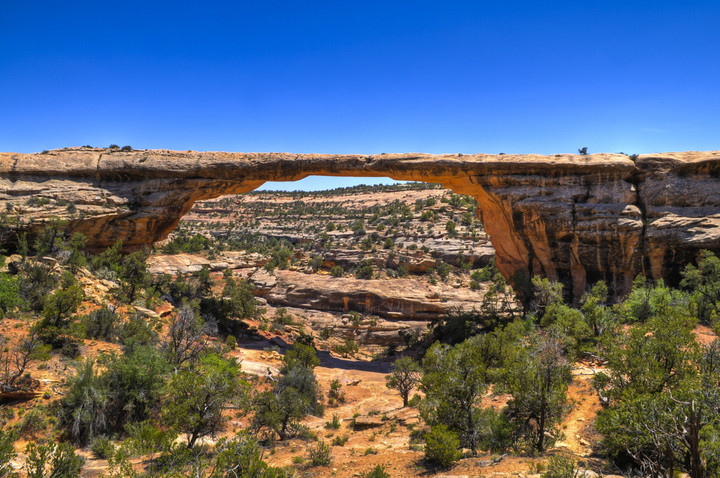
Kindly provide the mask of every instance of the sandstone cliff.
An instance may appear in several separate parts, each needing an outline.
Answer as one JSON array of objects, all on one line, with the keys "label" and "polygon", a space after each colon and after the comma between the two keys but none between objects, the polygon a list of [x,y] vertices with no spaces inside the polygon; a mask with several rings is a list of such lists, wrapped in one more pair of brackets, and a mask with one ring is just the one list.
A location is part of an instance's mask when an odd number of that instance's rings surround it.
[{"label": "sandstone cliff", "polygon": [[0,208],[4,213],[2,241],[9,246],[16,242],[18,232],[27,232],[30,239],[47,222],[57,218],[68,220],[68,229],[85,233],[92,248],[103,248],[121,238],[128,248],[148,245],[167,236],[195,201],[254,190],[266,181],[294,181],[310,175],[356,176],[387,176],[397,179],[440,183],[458,193],[472,195],[478,200],[480,217],[495,249],[498,268],[508,278],[517,273],[540,274],[570,284],[576,298],[589,282],[605,279],[617,294],[627,291],[636,273],[676,280],[679,266],[693,259],[699,249],[720,250],[720,151],[652,154],[631,158],[623,154],[565,155],[431,155],[421,154],[345,155],[300,155],[284,153],[238,153],[149,150],[124,152],[90,148],[70,148],[34,154],[0,153]]}]

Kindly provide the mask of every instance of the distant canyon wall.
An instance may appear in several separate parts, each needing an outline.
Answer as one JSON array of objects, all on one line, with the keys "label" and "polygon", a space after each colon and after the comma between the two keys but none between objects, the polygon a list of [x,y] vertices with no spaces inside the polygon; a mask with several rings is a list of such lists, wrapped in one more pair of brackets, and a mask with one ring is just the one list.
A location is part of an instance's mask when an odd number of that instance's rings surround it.
[{"label": "distant canyon wall", "polygon": [[720,151],[649,154],[632,157],[621,154],[559,155],[432,155],[422,154],[334,155],[275,153],[238,153],[153,150],[124,151],[90,148],[69,148],[34,154],[0,153],[0,240],[7,248],[16,244],[19,233],[26,232],[30,239],[51,220],[64,219],[70,231],[84,232],[91,248],[102,249],[121,239],[128,248],[142,247],[166,238],[195,201],[251,191],[268,181],[295,181],[310,175],[373,177],[389,176],[394,179],[440,183],[456,192],[476,197],[479,215],[496,251],[496,263],[505,277],[539,274],[564,282],[578,298],[589,284],[604,279],[617,295],[628,291],[634,277],[639,273],[676,282],[681,266],[693,260],[701,249],[720,251]]}]

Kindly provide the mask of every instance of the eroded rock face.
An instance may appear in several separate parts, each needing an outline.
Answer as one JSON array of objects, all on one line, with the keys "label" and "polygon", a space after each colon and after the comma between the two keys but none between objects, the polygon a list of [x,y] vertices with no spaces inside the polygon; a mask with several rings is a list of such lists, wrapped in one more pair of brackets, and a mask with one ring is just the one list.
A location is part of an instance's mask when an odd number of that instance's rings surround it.
[{"label": "eroded rock face", "polygon": [[622,154],[566,155],[427,155],[423,154],[343,155],[300,155],[281,153],[180,152],[163,150],[121,152],[89,148],[70,148],[37,154],[0,153],[0,203],[6,217],[2,240],[7,246],[17,241],[18,232],[26,232],[31,239],[49,220],[66,218],[69,230],[85,232],[91,247],[104,248],[121,238],[127,247],[140,247],[165,238],[195,201],[254,190],[266,181],[292,181],[311,175],[364,176],[387,176],[397,179],[440,183],[458,193],[472,195],[478,200],[480,217],[495,249],[497,266],[508,279],[519,272],[544,275],[568,283],[577,298],[588,284],[604,278],[617,294],[627,291],[635,274],[644,273],[654,278],[676,279],[679,266],[693,259],[700,248],[720,251],[720,151],[652,154],[631,158]]},{"label": "eroded rock face", "polygon": [[265,298],[270,305],[284,307],[295,307],[303,309],[342,312],[360,311],[366,314],[373,315],[392,320],[420,320],[429,321],[454,309],[470,310],[482,302],[486,289],[472,290],[466,287],[454,287],[444,284],[431,285],[413,279],[375,280],[364,280],[346,277],[334,278],[328,275],[310,274],[287,270],[276,270],[272,275],[262,268],[249,277],[255,288],[255,295]]}]

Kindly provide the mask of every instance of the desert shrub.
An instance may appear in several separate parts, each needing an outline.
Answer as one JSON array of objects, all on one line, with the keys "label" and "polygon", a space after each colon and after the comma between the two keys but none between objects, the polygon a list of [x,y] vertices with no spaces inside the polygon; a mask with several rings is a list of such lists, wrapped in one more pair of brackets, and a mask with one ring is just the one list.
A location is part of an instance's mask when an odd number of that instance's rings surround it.
[{"label": "desert shrub", "polygon": [[330,273],[332,276],[337,278],[342,276],[344,274],[344,270],[343,267],[339,266],[335,266],[331,268]]},{"label": "desert shrub", "polygon": [[151,420],[135,423],[130,423],[126,425],[126,430],[128,438],[126,443],[134,453],[142,455],[151,455],[157,453],[164,453],[171,449],[174,445],[178,435],[176,431],[161,429]]},{"label": "desert shrub", "polygon": [[356,354],[359,350],[359,348],[355,341],[351,338],[347,338],[343,344],[339,345],[335,348],[336,352],[345,356],[352,355]]},{"label": "desert shrub", "polygon": [[720,259],[713,253],[709,251],[701,251],[697,267],[689,263],[681,273],[683,278],[680,285],[689,292],[694,302],[697,306],[697,315],[699,320],[704,324],[714,325],[720,317]]},{"label": "desert shrub", "polygon": [[361,478],[390,478],[390,474],[386,470],[385,465],[381,464],[375,465],[375,467],[368,471],[364,472],[360,474]]},{"label": "desert shrub", "polygon": [[145,319],[138,315],[129,318],[122,326],[119,333],[120,342],[125,346],[146,345],[151,345],[156,344],[159,340],[158,334],[150,324]]},{"label": "desert shrub", "polygon": [[328,340],[332,335],[332,328],[326,326],[321,329],[319,335],[322,340]]},{"label": "desert shrub", "polygon": [[17,438],[16,432],[12,430],[7,430],[1,427],[0,428],[0,477],[7,478],[18,478],[19,474],[15,472],[11,462],[16,458],[17,454],[14,448],[14,443]]},{"label": "desert shrub", "polygon": [[506,413],[500,412],[491,407],[479,410],[477,420],[480,439],[478,444],[479,448],[488,451],[501,453],[508,449],[513,443],[513,434],[515,430]]},{"label": "desert shrub", "polygon": [[460,458],[461,454],[459,450],[460,442],[457,434],[451,431],[444,425],[435,425],[425,436],[425,455],[427,460],[431,463],[444,468],[448,468]]},{"label": "desert shrub", "polygon": [[[76,273],[80,267],[84,267],[87,263],[87,259],[84,252],[86,245],[87,239],[85,235],[79,232],[75,232],[68,242],[68,253],[67,264],[69,265],[71,272]],[[67,210],[70,210],[69,205]]]},{"label": "desert shrub", "polygon": [[121,253],[122,245],[122,241],[117,241],[101,253],[91,258],[90,265],[91,268],[96,274],[112,280],[116,280],[120,273],[122,257]]},{"label": "desert shrub", "polygon": [[222,413],[224,405],[237,397],[244,382],[238,382],[239,365],[234,359],[226,360],[216,354],[208,354],[202,358],[194,369],[184,369],[173,375],[167,387],[168,399],[163,408],[163,419],[169,426],[186,435],[188,448],[192,448],[198,439],[216,432],[223,427],[227,419]]},{"label": "desert shrub", "polygon": [[225,340],[225,344],[226,348],[230,350],[234,350],[237,346],[237,339],[232,335],[228,335]]},{"label": "desert shrub", "polygon": [[308,453],[308,457],[310,466],[325,466],[330,465],[332,461],[332,457],[331,448],[327,443],[323,441],[319,441],[314,447],[310,447]]},{"label": "desert shrub", "polygon": [[20,288],[17,279],[14,277],[4,273],[0,273],[0,318],[5,316],[19,305],[21,300],[20,297]]},{"label": "desert shrub", "polygon": [[101,459],[106,459],[111,456],[115,448],[112,442],[107,436],[102,436],[95,439],[92,443],[90,447],[95,456]]},{"label": "desert shrub", "polygon": [[349,437],[348,435],[339,435],[334,438],[332,442],[332,446],[344,446],[347,441],[348,441]]},{"label": "desert shrub", "polygon": [[18,283],[20,296],[24,301],[26,306],[31,310],[35,312],[39,312],[44,308],[46,298],[50,292],[56,285],[56,278],[51,272],[49,267],[43,264],[26,261],[23,265],[18,275]]},{"label": "desert shrub", "polygon": [[314,256],[310,259],[309,264],[311,268],[312,268],[313,272],[317,272],[322,266],[323,262],[323,258],[319,256]]},{"label": "desert shrub", "polygon": [[198,439],[213,434],[222,429],[228,418],[222,414],[225,404],[235,399],[245,391],[241,388],[247,383],[238,381],[239,364],[233,359],[227,360],[215,354],[207,354],[191,369],[183,369],[172,376],[167,386],[167,399],[164,405],[162,416],[166,424],[187,436],[187,448],[192,448]]},{"label": "desert shrub", "polygon": [[420,221],[434,221],[435,217],[435,213],[434,212],[430,210],[425,210],[427,211],[423,211],[420,217]]},{"label": "desert shrub", "polygon": [[266,462],[262,460],[263,450],[253,438],[246,432],[240,432],[232,439],[224,438],[218,441],[216,448],[217,453],[210,478],[246,477],[261,478],[283,478],[287,476],[282,469],[268,466]]},{"label": "desert shrub", "polygon": [[480,437],[478,414],[481,399],[488,387],[488,361],[491,357],[486,353],[487,345],[485,336],[475,336],[453,347],[437,343],[430,348],[423,359],[424,374],[421,382],[427,398],[421,403],[421,412],[425,421],[432,425],[442,425],[451,431],[462,440],[463,445],[476,451],[479,445]]},{"label": "desert shrub", "polygon": [[223,290],[223,297],[228,297],[229,300],[227,304],[229,317],[239,319],[249,319],[257,317],[262,313],[258,306],[258,302],[253,295],[253,288],[247,280],[243,279],[237,280],[229,278]]},{"label": "desert shrub", "polygon": [[284,327],[288,325],[295,325],[295,321],[292,315],[287,312],[287,309],[283,308],[278,308],[280,309],[276,309],[271,326],[274,329],[284,330]]},{"label": "desert shrub", "polygon": [[48,342],[52,343],[56,342],[60,334],[68,331],[68,327],[73,320],[73,316],[82,302],[84,295],[83,289],[75,283],[73,278],[72,283],[66,282],[58,289],[46,298],[42,313],[42,320],[36,324],[36,328],[44,338]]},{"label": "desert shrub", "polygon": [[106,370],[102,377],[103,382],[107,390],[108,401],[105,407],[108,426],[112,431],[122,432],[129,423],[134,423],[146,420],[157,407],[160,400],[165,375],[169,371],[169,367],[163,356],[155,347],[146,345],[138,345],[125,348],[121,356],[110,355],[103,360]]},{"label": "desert shrub", "polygon": [[108,401],[108,391],[104,382],[101,377],[96,371],[94,362],[88,359],[78,366],[76,373],[69,380],[69,388],[67,393],[60,402],[60,409],[58,415],[58,426],[65,431],[72,441],[77,445],[84,446],[107,430],[106,406]]},{"label": "desert shrub", "polygon": [[570,457],[564,456],[552,456],[548,462],[547,469],[541,476],[543,478],[578,478],[576,463],[576,461]]},{"label": "desert shrub", "polygon": [[35,408],[24,414],[22,421],[19,426],[19,432],[21,437],[28,439],[35,439],[40,433],[45,431],[48,425],[48,420],[45,418],[41,409]]},{"label": "desert shrub", "polygon": [[32,442],[27,445],[25,452],[27,456],[25,466],[28,478],[75,478],[80,476],[80,473],[85,462],[85,459],[77,455],[73,446],[68,443],[50,443],[39,445]]},{"label": "desert shrub", "polygon": [[85,317],[84,321],[86,337],[95,339],[99,339],[110,342],[114,342],[118,340],[122,320],[115,310],[105,305],[99,309],[93,311]]},{"label": "desert shrub", "polygon": [[125,298],[130,303],[134,300],[139,290],[145,287],[149,284],[150,276],[147,270],[147,266],[146,262],[150,252],[146,250],[141,250],[129,254],[122,258],[120,265],[119,276],[121,280],[121,288]]},{"label": "desert shrub", "polygon": [[356,270],[355,274],[356,278],[361,279],[366,279],[364,280],[372,279],[373,275],[373,268],[372,261],[367,259],[363,259],[359,264]]},{"label": "desert shrub", "polygon": [[340,403],[345,403],[345,394],[341,391],[342,385],[338,379],[334,379],[330,384],[330,389],[328,392],[328,404],[334,404],[335,402]]},{"label": "desert shrub", "polygon": [[173,238],[171,241],[161,248],[161,252],[168,254],[176,254],[181,252],[188,253],[197,253],[210,248],[212,244],[211,241],[201,234],[196,234],[190,238],[185,234],[181,233]]},{"label": "desert shrub", "polygon": [[333,414],[332,421],[329,421],[325,423],[325,428],[328,429],[334,429],[336,430],[340,428],[340,420],[337,414]]},{"label": "desert shrub", "polygon": [[63,248],[65,237],[65,223],[59,220],[54,220],[45,226],[37,235],[34,244],[36,252],[38,256],[55,255]]},{"label": "desert shrub", "polygon": [[168,333],[162,345],[162,349],[169,363],[177,367],[187,363],[192,363],[198,360],[207,347],[207,341],[205,337],[209,332],[209,328],[190,303],[185,302],[177,313],[173,315],[171,322],[168,329]]},{"label": "desert shrub", "polygon": [[438,261],[436,267],[436,271],[440,277],[444,280],[446,280],[452,270],[452,266],[444,262],[440,261]]}]

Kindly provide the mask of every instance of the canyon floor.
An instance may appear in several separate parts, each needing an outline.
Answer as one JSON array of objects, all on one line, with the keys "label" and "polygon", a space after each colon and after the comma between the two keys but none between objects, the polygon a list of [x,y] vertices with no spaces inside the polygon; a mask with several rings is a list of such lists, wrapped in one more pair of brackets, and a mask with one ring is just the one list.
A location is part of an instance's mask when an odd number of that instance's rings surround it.
[{"label": "canyon floor", "polygon": [[[302,420],[312,434],[333,445],[331,466],[310,468],[307,464],[308,449],[316,441],[297,438],[276,442],[262,457],[270,464],[295,470],[297,476],[355,477],[381,464],[392,477],[427,476],[537,476],[549,458],[557,453],[574,456],[582,467],[612,477],[612,470],[596,455],[599,438],[592,423],[601,404],[590,382],[602,366],[592,362],[573,363],[573,379],[568,392],[571,405],[561,424],[563,437],[545,454],[536,456],[473,454],[468,452],[450,469],[440,470],[427,466],[418,433],[424,425],[416,407],[403,407],[399,394],[384,385],[394,359],[403,354],[416,355],[417,345],[426,340],[434,323],[444,315],[489,305],[511,318],[521,307],[503,281],[492,272],[493,251],[476,215],[473,200],[439,187],[413,184],[313,193],[256,192],[240,196],[230,196],[197,204],[169,239],[155,248],[147,262],[153,277],[180,278],[206,272],[214,293],[220,295],[229,278],[247,279],[263,312],[257,319],[245,320],[235,348],[228,354],[241,360],[243,373],[257,377],[257,387],[265,386],[282,366],[282,355],[298,337],[312,336],[321,362],[315,371],[324,398],[335,380],[340,383],[344,400],[326,406],[325,415]],[[21,423],[23,415],[36,408],[47,410],[64,396],[64,387],[78,360],[55,354],[47,361],[33,364],[28,370],[39,383],[37,398],[5,408],[5,426]],[[96,277],[82,269],[76,275],[87,296],[78,313],[82,314],[114,301],[115,282]],[[174,309],[165,297],[157,297],[122,309],[152,319],[162,331]],[[27,334],[34,319],[26,313],[0,321],[0,331],[11,345]],[[121,349],[118,344],[86,339],[80,345],[79,358],[94,357]],[[87,460],[82,476],[98,476],[107,471],[107,461],[98,458],[88,448],[77,451]],[[226,411],[230,421],[222,436],[247,427],[248,418]],[[490,392],[482,399],[486,406],[502,407],[510,397]],[[695,332],[704,343],[716,337],[712,329],[699,327]],[[17,466],[24,464],[23,446],[42,434],[19,441]],[[340,425],[336,430],[326,425],[337,415]],[[133,459],[136,468],[143,468],[146,457]],[[209,336],[212,344],[221,339]]]}]

